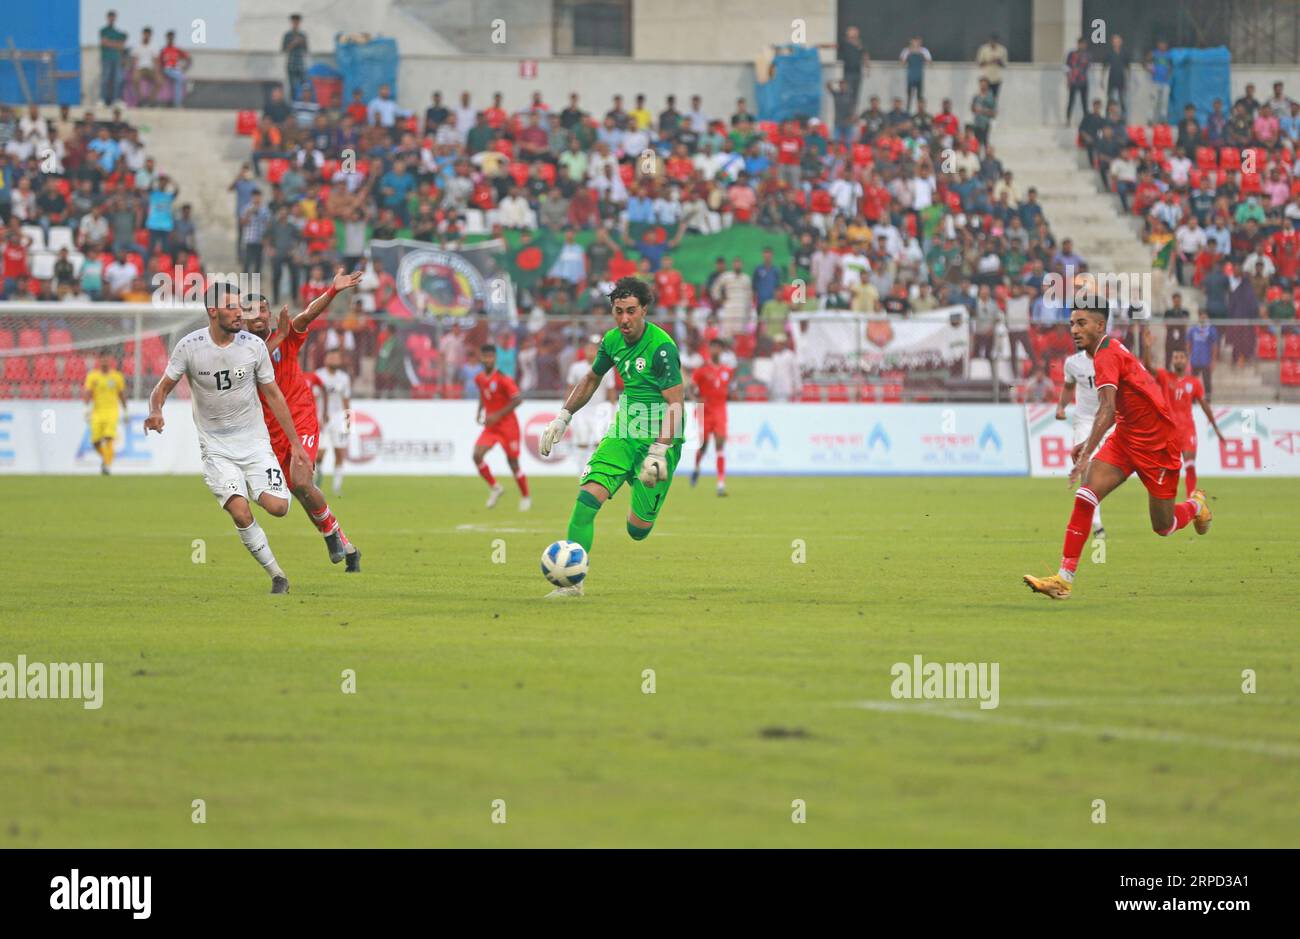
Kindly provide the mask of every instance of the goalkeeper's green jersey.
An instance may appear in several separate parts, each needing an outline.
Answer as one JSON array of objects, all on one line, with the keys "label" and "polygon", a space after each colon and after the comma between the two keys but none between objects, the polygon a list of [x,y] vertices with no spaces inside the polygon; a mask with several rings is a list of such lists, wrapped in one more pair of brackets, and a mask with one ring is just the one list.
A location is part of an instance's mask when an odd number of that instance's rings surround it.
[{"label": "goalkeeper's green jersey", "polygon": [[[610,329],[603,338],[592,366],[594,373],[602,376],[613,366],[623,381],[624,390],[619,399],[618,415],[609,432],[637,439],[658,438],[665,402],[662,390],[682,384],[680,360],[676,344],[667,331],[648,321],[639,340],[630,346],[617,328]],[[683,412],[677,423],[678,437],[683,436],[685,420]]]}]

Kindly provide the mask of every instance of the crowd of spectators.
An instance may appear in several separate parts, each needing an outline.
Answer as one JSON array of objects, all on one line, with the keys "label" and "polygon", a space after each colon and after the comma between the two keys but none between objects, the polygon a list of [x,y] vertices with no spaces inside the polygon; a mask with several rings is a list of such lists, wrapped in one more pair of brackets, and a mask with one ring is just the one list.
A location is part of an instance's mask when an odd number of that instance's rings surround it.
[{"label": "crowd of spectators", "polygon": [[1078,140],[1105,186],[1117,194],[1122,209],[1142,219],[1143,234],[1159,264],[1167,269],[1175,289],[1193,287],[1205,295],[1199,312],[1211,320],[1242,321],[1219,328],[1207,323],[1204,330],[1189,338],[1188,312],[1178,303],[1163,313],[1167,324],[1166,358],[1178,347],[1190,352],[1193,367],[1208,380],[1220,353],[1229,355],[1238,367],[1260,360],[1281,360],[1282,382],[1300,385],[1300,216],[1300,104],[1287,96],[1282,82],[1274,82],[1269,99],[1257,99],[1253,83],[1228,109],[1216,98],[1203,122],[1190,104],[1177,124],[1128,125],[1115,102],[1106,107],[1097,99],[1079,126]]},{"label": "crowd of spectators", "polygon": [[[1009,355],[1018,378],[1051,348],[1039,333],[1060,332],[1065,312],[1042,303],[1046,274],[1087,265],[1050,231],[1034,190],[1021,191],[989,141],[999,104],[990,82],[982,76],[963,118],[949,99],[932,112],[916,82],[908,101],[871,96],[859,112],[846,85],[832,82],[833,127],[815,118],[761,122],[742,97],[727,114],[705,107],[702,95],[653,103],[644,95],[613,95],[607,106],[590,111],[575,93],[562,106],[545,101],[540,91],[509,105],[500,93],[484,106],[469,95],[434,92],[422,114],[402,109],[385,86],[367,102],[358,91],[338,107],[319,107],[308,84],[295,100],[277,89],[260,114],[246,116],[250,159],[232,185],[244,268],[265,272],[275,299],[304,298],[310,282],[337,265],[358,263],[370,238],[405,236],[454,248],[475,237],[560,238],[564,244],[542,277],[519,293],[520,309],[530,313],[506,341],[527,362],[530,346],[558,363],[522,377],[525,391],[559,391],[565,354],[580,354],[590,328],[562,328],[568,318],[599,308],[602,292],[617,275],[638,274],[655,283],[658,311],[688,350],[702,349],[713,336],[727,338],[742,361],[771,355],[785,335],[791,309],[835,308],[903,316],[952,304],[966,305],[975,324],[975,356],[995,357],[995,336],[1014,336]],[[774,248],[757,256],[719,257],[708,278],[685,283],[673,257],[685,238],[722,232],[737,224],[762,228]],[[372,268],[349,348],[379,355],[398,330],[382,317],[369,318],[383,273]],[[405,367],[377,368],[399,387],[418,371],[414,364],[436,357],[439,331],[423,354],[407,352]],[[471,384],[445,361],[436,384],[463,388]]]}]

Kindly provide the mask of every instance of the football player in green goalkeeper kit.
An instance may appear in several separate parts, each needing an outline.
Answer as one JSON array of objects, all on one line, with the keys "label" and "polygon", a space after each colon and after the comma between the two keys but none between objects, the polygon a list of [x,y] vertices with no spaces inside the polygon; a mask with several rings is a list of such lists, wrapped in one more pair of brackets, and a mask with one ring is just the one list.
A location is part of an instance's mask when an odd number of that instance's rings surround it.
[{"label": "football player in green goalkeeper kit", "polygon": [[[681,454],[684,431],[684,390],[677,346],[668,333],[645,318],[654,301],[649,285],[634,277],[619,278],[609,296],[616,326],[605,334],[591,369],[570,392],[558,416],[545,429],[538,444],[541,455],[548,456],[567,430],[571,416],[588,402],[609,369],[614,367],[625,385],[614,421],[584,469],[568,529],[567,539],[580,544],[591,554],[596,514],[626,481],[631,483],[631,508],[627,516],[627,533],[638,542],[648,537],[661,510]],[[556,589],[548,597],[582,596],[584,583]]]}]

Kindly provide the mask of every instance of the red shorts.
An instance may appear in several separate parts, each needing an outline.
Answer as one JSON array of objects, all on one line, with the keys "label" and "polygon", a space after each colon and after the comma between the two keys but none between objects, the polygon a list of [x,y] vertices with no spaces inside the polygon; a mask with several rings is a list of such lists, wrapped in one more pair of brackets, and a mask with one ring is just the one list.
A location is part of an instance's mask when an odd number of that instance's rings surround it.
[{"label": "red shorts", "polygon": [[520,451],[520,428],[517,420],[499,421],[493,426],[485,428],[476,440],[476,448],[488,449],[499,444],[510,458],[517,458]]},{"label": "red shorts", "polygon": [[1175,431],[1175,439],[1181,453],[1191,453],[1195,454],[1197,450],[1197,442],[1195,426],[1184,428],[1177,428]]},{"label": "red shorts", "polygon": [[[314,469],[320,444],[320,438],[317,419],[313,413],[309,419],[295,417],[295,425],[300,432],[299,437]],[[284,474],[286,482],[291,482],[291,475],[289,466],[291,454],[291,446],[280,430],[277,422],[271,436],[272,449]]]},{"label": "red shorts", "polygon": [[711,405],[705,404],[702,409],[702,437],[706,440],[715,435],[725,438],[727,434],[727,413],[725,404]]},{"label": "red shorts", "polygon": [[1171,434],[1164,451],[1154,450],[1147,446],[1138,448],[1115,432],[1091,459],[1113,465],[1126,475],[1136,473],[1150,495],[1160,499],[1172,499],[1176,497],[1181,466],[1181,455],[1176,434]]}]

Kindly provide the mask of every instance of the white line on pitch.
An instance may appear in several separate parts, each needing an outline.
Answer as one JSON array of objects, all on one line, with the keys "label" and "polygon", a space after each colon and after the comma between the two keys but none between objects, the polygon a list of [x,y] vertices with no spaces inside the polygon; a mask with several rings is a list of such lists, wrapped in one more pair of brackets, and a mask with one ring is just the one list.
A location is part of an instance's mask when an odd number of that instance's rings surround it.
[{"label": "white line on pitch", "polygon": [[908,704],[891,701],[857,701],[850,706],[867,710],[890,713],[906,713],[1008,726],[1014,726],[1061,733],[1149,742],[1188,745],[1227,750],[1236,750],[1289,758],[1300,758],[1300,745],[1296,745],[1240,738],[1224,738],[1142,728],[1101,726],[994,715],[985,710]]}]

